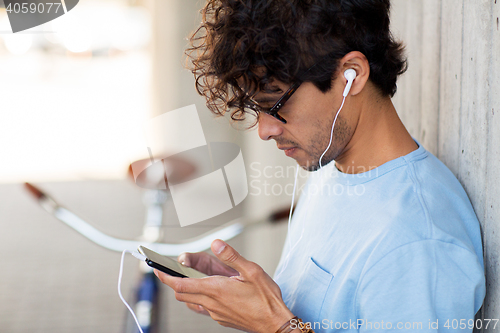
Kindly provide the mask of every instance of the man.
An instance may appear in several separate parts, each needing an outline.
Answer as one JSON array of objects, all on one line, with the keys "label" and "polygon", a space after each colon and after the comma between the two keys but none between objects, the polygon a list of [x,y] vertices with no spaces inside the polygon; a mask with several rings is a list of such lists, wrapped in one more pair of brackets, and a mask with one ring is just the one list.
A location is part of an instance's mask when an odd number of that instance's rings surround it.
[{"label": "man", "polygon": [[[198,91],[207,98],[207,106],[217,114],[231,113],[232,119],[241,120],[252,114],[257,115],[259,135],[263,140],[275,140],[278,147],[302,167],[313,172],[298,203],[274,282],[259,266],[242,258],[235,250],[219,240],[213,241],[212,250],[217,258],[204,253],[180,255],[179,261],[214,276],[200,280],[174,278],[157,271],[158,278],[175,290],[177,299],[187,303],[191,309],[210,315],[222,325],[253,332],[298,332],[296,316],[309,323],[314,332],[351,331],[355,332],[400,330],[424,332],[442,332],[457,329],[456,323],[467,323],[467,330],[472,331],[471,321],[482,303],[485,293],[481,240],[478,221],[468,198],[458,181],[442,163],[411,137],[400,120],[391,100],[396,90],[396,79],[406,68],[401,45],[393,40],[389,30],[389,0],[209,0],[203,11],[203,23],[192,39],[191,57]],[[354,69],[354,80],[349,81],[343,73]],[[353,84],[344,99],[344,89],[349,82]]]}]

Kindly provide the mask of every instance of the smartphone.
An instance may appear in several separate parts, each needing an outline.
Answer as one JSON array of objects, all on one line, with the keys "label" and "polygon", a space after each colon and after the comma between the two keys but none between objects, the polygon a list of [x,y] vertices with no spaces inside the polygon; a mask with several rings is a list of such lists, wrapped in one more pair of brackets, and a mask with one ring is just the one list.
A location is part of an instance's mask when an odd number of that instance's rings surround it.
[{"label": "smartphone", "polygon": [[176,261],[170,258],[161,255],[143,246],[139,246],[138,251],[146,257],[146,263],[150,266],[172,276],[186,278],[202,278],[207,276],[207,275],[192,268],[182,265]]}]

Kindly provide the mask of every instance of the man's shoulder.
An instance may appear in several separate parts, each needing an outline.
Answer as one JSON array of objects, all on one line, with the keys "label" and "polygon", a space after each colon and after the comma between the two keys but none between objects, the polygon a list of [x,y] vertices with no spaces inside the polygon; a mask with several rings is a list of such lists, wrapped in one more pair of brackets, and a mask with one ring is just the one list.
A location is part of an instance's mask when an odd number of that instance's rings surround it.
[{"label": "man's shoulder", "polygon": [[437,195],[444,194],[445,199],[451,195],[461,197],[461,200],[469,201],[463,187],[460,183],[457,178],[445,164],[434,155],[427,151],[426,158],[412,162],[413,168],[410,170],[413,171],[415,177],[414,181]]},{"label": "man's shoulder", "polygon": [[[385,174],[379,183],[372,188],[367,185],[367,192],[364,198],[357,198],[361,202],[367,202],[367,207],[371,207],[365,214],[364,232],[357,235],[366,238],[375,254],[382,256],[399,247],[415,242],[424,246],[433,243],[428,241],[436,241],[452,244],[468,250],[480,256],[481,252],[481,238],[478,220],[468,197],[458,180],[446,166],[430,152],[426,151],[415,158],[408,158],[398,167]],[[351,214],[357,216],[358,211]]]},{"label": "man's shoulder", "polygon": [[436,157],[432,154],[428,153],[427,159],[415,162],[414,167],[409,170],[412,176],[415,190],[415,194],[418,198],[422,210],[429,225],[429,238],[461,243],[465,247],[471,247],[476,243],[480,242],[479,223],[471,203],[463,187],[453,173]]}]

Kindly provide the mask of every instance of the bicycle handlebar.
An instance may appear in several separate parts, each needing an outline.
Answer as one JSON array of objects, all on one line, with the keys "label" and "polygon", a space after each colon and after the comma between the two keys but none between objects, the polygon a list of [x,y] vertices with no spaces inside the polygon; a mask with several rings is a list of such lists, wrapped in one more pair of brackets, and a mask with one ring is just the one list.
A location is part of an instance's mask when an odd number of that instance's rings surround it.
[{"label": "bicycle handlebar", "polygon": [[119,239],[105,234],[89,224],[72,212],[58,204],[55,200],[39,189],[31,184],[25,183],[26,188],[37,200],[40,205],[49,213],[93,242],[100,246],[113,251],[122,252],[123,250],[136,251],[139,245],[145,245],[162,255],[169,256],[177,256],[183,252],[197,252],[206,250],[210,248],[212,240],[218,238],[225,241],[233,238],[242,232],[244,225],[241,218],[237,220],[228,226],[223,226],[214,231],[212,231],[207,235],[203,235],[190,239],[178,244],[158,243],[147,243],[138,241]]},{"label": "bicycle handlebar", "polygon": [[178,244],[158,243],[148,243],[137,241],[119,239],[105,234],[87,223],[76,215],[65,208],[60,207],[52,214],[57,218],[93,242],[107,249],[120,252],[126,249],[130,251],[136,251],[139,245],[143,245],[148,247],[160,254],[167,256],[177,256],[183,252],[196,252],[203,251],[210,248],[212,240],[218,238],[226,241],[240,234],[244,226],[240,223],[235,223],[213,232],[206,236],[193,240],[189,240],[183,243]]}]

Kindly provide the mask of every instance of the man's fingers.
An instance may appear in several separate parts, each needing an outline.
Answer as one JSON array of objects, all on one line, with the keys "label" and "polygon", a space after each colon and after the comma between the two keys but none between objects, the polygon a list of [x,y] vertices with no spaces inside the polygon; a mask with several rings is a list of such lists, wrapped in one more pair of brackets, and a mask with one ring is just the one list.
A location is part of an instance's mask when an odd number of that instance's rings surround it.
[{"label": "man's fingers", "polygon": [[211,247],[212,251],[217,257],[223,263],[241,273],[244,274],[252,271],[255,265],[254,263],[249,261],[242,257],[239,253],[226,243],[218,239],[213,241]]},{"label": "man's fingers", "polygon": [[208,261],[207,257],[210,256],[206,253],[202,252],[193,253],[185,252],[179,255],[177,259],[178,262],[186,266],[191,267],[197,269],[198,266],[204,266],[204,263]]},{"label": "man's fingers", "polygon": [[208,275],[213,275],[211,270],[212,262],[213,257],[206,253],[202,252],[196,253],[182,253],[177,259],[178,262],[184,265],[195,269]]},{"label": "man's fingers", "polygon": [[189,253],[183,252],[185,253],[182,253],[178,256],[177,261],[183,265],[189,267],[191,267],[191,263]]},{"label": "man's fingers", "polygon": [[[176,293],[175,292],[175,296],[176,300],[181,301],[179,302],[189,303],[197,305],[202,305],[202,307],[206,307],[207,309],[214,305],[213,300],[209,297],[204,295],[198,294]],[[199,307],[198,309],[197,313],[199,311]]]},{"label": "man's fingers", "polygon": [[209,316],[210,315],[208,311],[200,305],[192,303],[185,303],[188,308],[193,311],[197,313]]},{"label": "man's fingers", "polygon": [[161,282],[167,285],[175,291],[175,292],[180,293],[198,294],[205,293],[209,290],[213,289],[213,286],[209,286],[209,281],[202,279],[194,279],[186,278],[174,277],[155,269],[154,271],[155,275],[159,278]]}]

